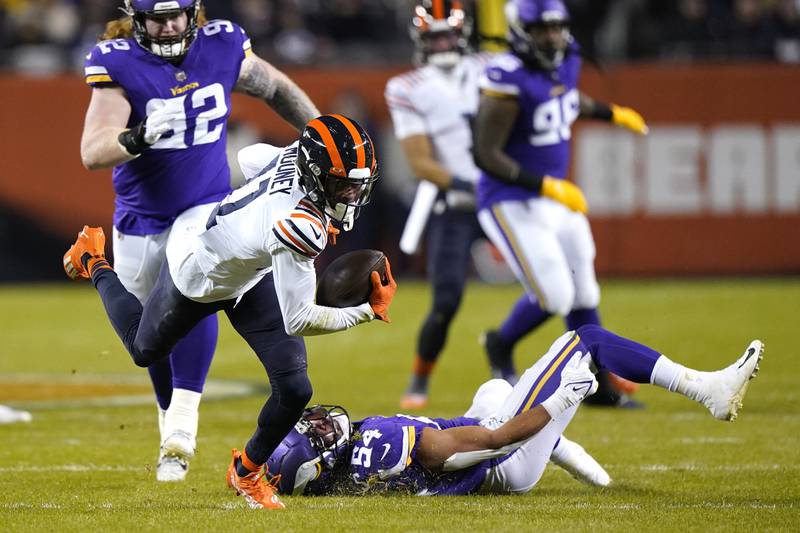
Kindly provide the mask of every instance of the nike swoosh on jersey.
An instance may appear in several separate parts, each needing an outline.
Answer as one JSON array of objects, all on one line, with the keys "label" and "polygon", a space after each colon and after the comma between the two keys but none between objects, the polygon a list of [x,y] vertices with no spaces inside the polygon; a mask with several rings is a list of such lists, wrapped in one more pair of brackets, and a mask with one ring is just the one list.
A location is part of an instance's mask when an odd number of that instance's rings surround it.
[{"label": "nike swoosh on jersey", "polygon": [[384,451],[379,461],[383,461],[383,460],[391,449],[391,444],[387,443],[385,443],[384,445],[383,443]]}]

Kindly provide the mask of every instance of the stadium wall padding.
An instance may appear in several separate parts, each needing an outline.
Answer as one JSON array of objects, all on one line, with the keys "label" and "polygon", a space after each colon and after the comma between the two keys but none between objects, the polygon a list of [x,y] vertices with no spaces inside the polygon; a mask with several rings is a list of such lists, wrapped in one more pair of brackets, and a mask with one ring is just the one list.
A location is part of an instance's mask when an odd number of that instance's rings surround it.
[{"label": "stadium wall padding", "polygon": [[[580,88],[596,98],[631,106],[643,114],[652,128],[650,137],[641,139],[602,124],[583,122],[573,129],[573,178],[583,187],[594,210],[590,215],[597,242],[597,268],[600,275],[664,275],[800,273],[800,106],[798,102],[800,68],[770,64],[669,66],[644,64],[599,70],[586,65]],[[0,203],[68,243],[83,223],[110,225],[113,197],[109,170],[90,172],[82,167],[79,152],[82,123],[90,92],[78,76],[30,78],[7,74],[0,77],[2,143],[0,147]],[[330,105],[346,90],[361,94],[372,120],[385,128],[389,124],[382,93],[386,80],[404,68],[377,69],[323,69],[287,71],[325,112],[334,112]],[[259,101],[236,94],[231,119],[244,122],[274,142],[289,142],[295,133]],[[54,261],[59,262],[61,250],[54,250]]]}]

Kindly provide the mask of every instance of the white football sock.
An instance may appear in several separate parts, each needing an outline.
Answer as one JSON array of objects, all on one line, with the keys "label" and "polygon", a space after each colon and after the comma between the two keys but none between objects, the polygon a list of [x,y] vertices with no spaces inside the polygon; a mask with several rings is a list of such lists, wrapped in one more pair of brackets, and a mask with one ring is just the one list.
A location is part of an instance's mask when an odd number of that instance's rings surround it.
[{"label": "white football sock", "polygon": [[707,379],[711,372],[706,372],[694,370],[674,362],[664,355],[661,355],[654,366],[650,379],[651,384],[664,388],[670,391],[679,393],[689,398],[702,403],[708,394],[707,389]]},{"label": "white football sock", "polygon": [[164,430],[165,422],[166,410],[162,409],[157,403],[158,419],[158,425],[160,437],[160,442],[164,441],[165,435]]},{"label": "white football sock", "polygon": [[184,389],[174,389],[169,407],[166,412],[163,435],[164,439],[177,430],[182,431],[191,435],[193,439],[196,437],[199,419],[199,406],[201,397],[201,393],[196,392]]}]

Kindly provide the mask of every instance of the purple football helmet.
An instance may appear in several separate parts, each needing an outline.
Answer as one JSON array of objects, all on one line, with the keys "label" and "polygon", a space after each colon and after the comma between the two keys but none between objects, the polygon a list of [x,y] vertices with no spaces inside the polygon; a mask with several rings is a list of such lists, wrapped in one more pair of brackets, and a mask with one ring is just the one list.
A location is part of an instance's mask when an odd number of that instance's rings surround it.
[{"label": "purple football helmet", "polygon": [[[201,7],[201,0],[125,0],[125,6],[124,10],[132,19],[134,36],[139,45],[156,55],[169,59],[178,59],[186,54],[197,33],[197,22]],[[156,38],[149,35],[146,29],[145,22],[146,17],[173,17],[183,12],[187,13],[187,27],[182,33],[173,36]]]},{"label": "purple football helmet", "polygon": [[[568,10],[562,0],[511,0],[506,4],[505,12],[509,28],[509,37],[513,51],[524,60],[531,62],[546,70],[553,70],[559,67],[563,60],[566,49],[571,39],[568,27],[570,18]],[[544,48],[537,45],[531,33],[536,28],[554,27],[560,28],[565,42],[563,47],[548,47]]]},{"label": "purple football helmet", "polygon": [[341,457],[350,460],[347,456],[352,428],[348,414],[343,407],[332,405],[314,405],[304,410],[302,417],[267,460],[267,467],[271,475],[280,475],[277,488],[281,494],[298,495],[303,494],[308,484],[320,478],[324,471],[330,471]]}]

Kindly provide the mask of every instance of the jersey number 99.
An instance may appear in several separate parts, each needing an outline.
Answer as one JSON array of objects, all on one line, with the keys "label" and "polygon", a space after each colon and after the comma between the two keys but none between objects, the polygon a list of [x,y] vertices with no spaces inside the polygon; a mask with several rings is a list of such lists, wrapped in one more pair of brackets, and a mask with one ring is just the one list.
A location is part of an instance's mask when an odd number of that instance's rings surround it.
[{"label": "jersey number 99", "polygon": [[534,146],[545,146],[554,145],[571,138],[571,125],[578,118],[580,111],[579,93],[577,89],[572,89],[562,95],[546,101],[536,107],[532,117],[534,134],[530,136],[530,144]]}]

